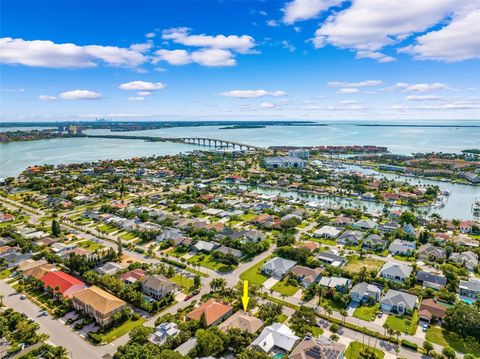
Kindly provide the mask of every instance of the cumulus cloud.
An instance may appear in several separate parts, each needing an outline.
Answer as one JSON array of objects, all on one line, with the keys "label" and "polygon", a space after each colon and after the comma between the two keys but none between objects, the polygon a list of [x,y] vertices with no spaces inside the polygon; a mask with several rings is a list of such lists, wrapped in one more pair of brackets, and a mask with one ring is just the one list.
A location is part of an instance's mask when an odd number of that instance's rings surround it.
[{"label": "cumulus cloud", "polygon": [[273,19],[270,19],[266,21],[267,26],[271,27],[275,27],[279,26],[279,25],[277,21]]},{"label": "cumulus cloud", "polygon": [[265,103],[261,103],[260,108],[263,109],[271,109],[276,107],[276,105],[272,103],[268,102],[263,102]]},{"label": "cumulus cloud", "polygon": [[172,50],[161,49],[154,52],[158,57],[154,60],[159,61],[165,61],[172,65],[184,65],[192,62],[191,56],[187,51],[182,49]]},{"label": "cumulus cloud", "polygon": [[57,101],[58,99],[59,98],[55,96],[45,95],[41,95],[37,98],[39,98],[39,100],[44,101]]},{"label": "cumulus cloud", "polygon": [[124,48],[113,46],[106,46],[94,45],[80,46],[70,43],[57,44],[51,41],[45,40],[33,40],[15,39],[8,37],[0,38],[0,63],[9,64],[16,64],[34,67],[61,68],[83,68],[96,67],[100,62],[110,66],[121,67],[129,67],[134,68],[146,62],[148,58],[142,53],[147,50],[146,45],[141,46],[137,44],[130,48]]},{"label": "cumulus cloud", "polygon": [[163,31],[162,36],[163,40],[172,40],[173,42],[187,46],[231,50],[240,53],[250,53],[255,45],[255,39],[248,35],[243,35],[239,36],[235,35],[220,35],[212,36],[203,34],[195,35],[190,34],[191,29],[184,27],[172,28]]},{"label": "cumulus cloud", "polygon": [[329,82],[328,81],[327,86],[332,87],[356,87],[354,88],[361,87],[376,86],[380,86],[384,83],[383,82],[379,80],[364,80],[366,81],[354,82],[335,81]]},{"label": "cumulus cloud", "polygon": [[344,1],[340,0],[293,0],[287,4],[283,10],[284,14],[283,21],[288,24],[292,24],[298,21],[310,19],[318,16],[321,12],[326,10],[333,6],[339,5]]},{"label": "cumulus cloud", "polygon": [[159,82],[153,83],[155,82],[137,81],[131,81],[133,82],[123,83],[119,86],[120,89],[127,90],[148,91],[154,91],[163,89],[167,86],[163,83]]},{"label": "cumulus cloud", "polygon": [[284,96],[287,94],[283,91],[276,91],[256,90],[231,90],[231,91],[219,93],[222,96],[240,98],[257,98],[267,96],[279,97],[280,96]]},{"label": "cumulus cloud", "polygon": [[424,60],[436,60],[448,62],[454,62],[472,59],[480,59],[480,8],[461,17],[454,18],[451,23],[437,31],[433,31],[421,36],[417,37],[415,44],[399,49],[399,52],[409,53],[417,59]]},{"label": "cumulus cloud", "polygon": [[195,51],[191,53],[191,58],[194,62],[204,66],[211,67],[217,67],[232,66],[236,65],[236,61],[233,57],[233,55],[230,51],[222,49],[207,48],[201,50]]},{"label": "cumulus cloud", "polygon": [[[466,14],[476,6],[469,0],[424,0],[420,1],[414,0],[357,0],[352,2],[351,6],[330,16],[316,31],[313,41],[316,48],[320,48],[329,44],[341,48],[350,49],[358,52],[356,56],[362,58],[369,57],[381,62],[389,62],[395,59],[378,52],[387,46],[395,45],[415,34],[427,31],[433,26],[448,19],[452,14]],[[454,33],[463,39],[465,31],[463,29],[475,19],[468,18],[464,23],[443,34],[437,35],[440,40]],[[421,54],[421,48],[405,50]],[[471,44],[471,39],[458,45],[462,47]],[[432,37],[427,35],[423,39],[427,44]],[[476,30],[469,30],[471,34]],[[438,42],[435,38],[432,42]]]},{"label": "cumulus cloud", "polygon": [[337,91],[337,94],[354,94],[359,92],[359,89],[355,88],[342,88]]},{"label": "cumulus cloud", "polygon": [[442,98],[440,96],[432,95],[411,95],[406,97],[406,99],[410,101],[425,101],[438,100]]},{"label": "cumulus cloud", "polygon": [[70,91],[62,92],[59,96],[59,98],[69,100],[94,100],[101,99],[102,95],[99,93],[87,90],[74,90]]},{"label": "cumulus cloud", "polygon": [[446,90],[450,88],[445,84],[441,83],[436,82],[438,83],[430,83],[432,84],[425,83],[421,83],[409,85],[405,87],[404,87],[407,91],[422,92],[434,91],[441,90]]}]

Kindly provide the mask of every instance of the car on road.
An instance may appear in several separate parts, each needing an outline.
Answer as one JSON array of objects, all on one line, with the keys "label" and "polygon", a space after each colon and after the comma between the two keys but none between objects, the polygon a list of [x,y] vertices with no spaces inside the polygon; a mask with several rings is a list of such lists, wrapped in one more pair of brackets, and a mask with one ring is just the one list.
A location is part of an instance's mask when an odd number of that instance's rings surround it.
[{"label": "car on road", "polygon": [[48,312],[44,310],[40,312],[40,316],[48,316]]},{"label": "car on road", "polygon": [[184,300],[185,301],[187,301],[193,297],[190,295],[189,295],[185,297]]},{"label": "car on road", "polygon": [[20,297],[21,300],[25,300],[27,298],[23,293]]}]

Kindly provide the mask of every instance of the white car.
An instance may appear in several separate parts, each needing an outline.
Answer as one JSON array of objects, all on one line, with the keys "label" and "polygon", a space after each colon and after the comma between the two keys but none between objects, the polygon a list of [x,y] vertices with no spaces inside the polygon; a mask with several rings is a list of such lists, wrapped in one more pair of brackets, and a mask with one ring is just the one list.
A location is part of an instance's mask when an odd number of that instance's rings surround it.
[{"label": "white car", "polygon": [[426,332],[429,326],[428,322],[427,324],[426,322],[424,325],[423,323],[422,329],[425,333]]}]

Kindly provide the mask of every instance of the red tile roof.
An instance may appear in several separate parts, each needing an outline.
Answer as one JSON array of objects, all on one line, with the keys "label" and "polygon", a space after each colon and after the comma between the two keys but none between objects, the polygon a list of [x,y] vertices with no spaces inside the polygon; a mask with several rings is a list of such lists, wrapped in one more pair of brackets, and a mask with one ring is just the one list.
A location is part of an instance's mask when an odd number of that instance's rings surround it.
[{"label": "red tile roof", "polygon": [[188,319],[200,320],[203,314],[205,317],[206,323],[208,326],[210,325],[218,320],[234,308],[230,306],[219,302],[217,302],[213,299],[209,299],[209,300],[187,314]]},{"label": "red tile roof", "polygon": [[83,288],[85,285],[83,282],[62,271],[54,271],[46,274],[39,279],[44,283],[44,288],[50,287],[54,289],[59,286],[59,290],[55,292],[61,293],[62,295],[71,288],[75,286]]}]

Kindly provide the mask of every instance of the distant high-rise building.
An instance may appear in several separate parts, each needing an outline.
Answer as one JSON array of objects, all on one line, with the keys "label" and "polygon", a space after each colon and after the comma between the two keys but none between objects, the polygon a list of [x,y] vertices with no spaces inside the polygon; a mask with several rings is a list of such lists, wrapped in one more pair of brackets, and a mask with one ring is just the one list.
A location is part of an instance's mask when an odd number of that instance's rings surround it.
[{"label": "distant high-rise building", "polygon": [[288,152],[288,155],[292,157],[296,157],[301,159],[308,160],[309,158],[309,150],[305,149],[293,149]]}]

